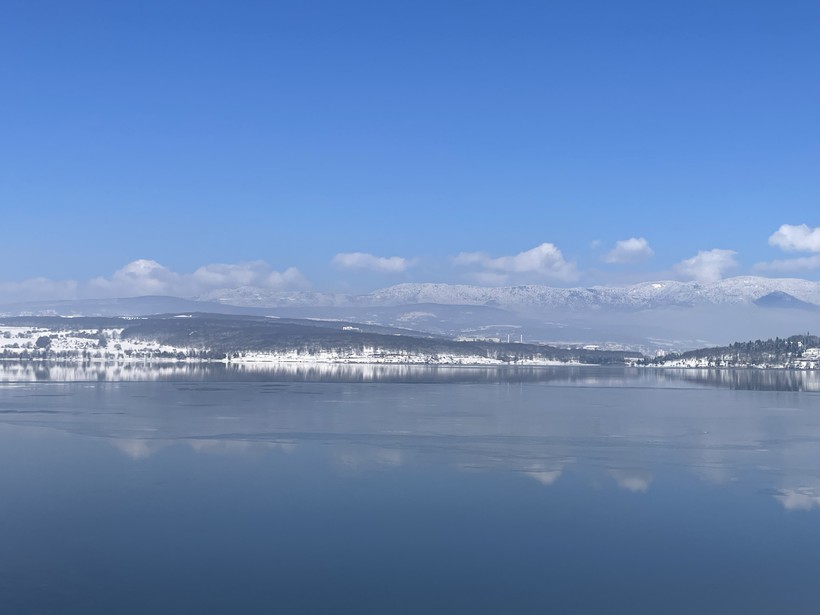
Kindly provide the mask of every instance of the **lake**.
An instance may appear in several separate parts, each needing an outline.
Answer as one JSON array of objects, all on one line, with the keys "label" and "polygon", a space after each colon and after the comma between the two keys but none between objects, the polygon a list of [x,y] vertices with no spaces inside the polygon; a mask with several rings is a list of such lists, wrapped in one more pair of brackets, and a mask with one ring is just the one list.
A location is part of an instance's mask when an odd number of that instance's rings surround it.
[{"label": "lake", "polygon": [[414,368],[395,366],[229,368],[225,366],[50,366],[0,365],[0,613],[245,613],[458,614],[629,613],[817,613],[820,594],[820,374],[809,372],[595,368]]}]

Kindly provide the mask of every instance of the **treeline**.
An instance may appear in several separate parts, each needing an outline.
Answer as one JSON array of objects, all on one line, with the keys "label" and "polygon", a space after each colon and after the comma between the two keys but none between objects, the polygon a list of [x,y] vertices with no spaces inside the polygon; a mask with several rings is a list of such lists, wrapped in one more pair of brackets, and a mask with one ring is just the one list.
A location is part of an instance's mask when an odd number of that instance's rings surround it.
[{"label": "treeline", "polygon": [[777,337],[773,339],[736,342],[728,346],[705,348],[679,353],[671,353],[645,362],[649,364],[661,364],[675,361],[698,360],[708,360],[719,361],[732,365],[758,364],[769,363],[782,363],[792,359],[802,358],[804,353],[807,349],[820,347],[820,337],[813,335],[807,334],[781,338]]},{"label": "treeline", "polygon": [[191,318],[156,318],[133,321],[122,331],[121,338],[149,341],[174,346],[208,348],[222,353],[293,353],[311,355],[326,353],[340,354],[378,352],[393,355],[423,356],[437,359],[442,356],[466,357],[473,356],[510,363],[532,360],[576,361],[593,364],[622,364],[628,359],[641,359],[640,353],[560,348],[534,344],[479,342],[461,342],[443,338],[390,334],[345,329],[342,325],[347,323],[334,323],[333,328],[325,322],[318,324],[308,321],[198,315]]}]

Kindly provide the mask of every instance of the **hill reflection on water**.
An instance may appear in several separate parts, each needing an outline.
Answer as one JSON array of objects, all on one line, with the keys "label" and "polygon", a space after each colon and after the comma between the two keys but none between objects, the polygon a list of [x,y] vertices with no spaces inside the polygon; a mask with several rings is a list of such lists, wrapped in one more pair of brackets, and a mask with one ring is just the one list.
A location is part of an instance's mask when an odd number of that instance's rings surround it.
[{"label": "hill reflection on water", "polygon": [[[387,560],[402,566],[393,578],[411,580],[406,595],[420,595],[418,579],[434,561],[446,562],[424,582],[430,587],[467,569],[464,587],[512,587],[516,594],[538,592],[550,578],[549,592],[568,591],[557,607],[526,612],[613,612],[591,588],[627,588],[608,602],[630,613],[774,613],[787,594],[812,607],[786,609],[790,613],[814,613],[820,596],[813,574],[820,565],[820,396],[795,391],[735,390],[731,387],[816,386],[815,373],[574,368],[492,370],[439,368],[294,366],[260,371],[212,366],[171,365],[152,368],[4,366],[4,378],[27,377],[36,381],[0,384],[0,450],[3,527],[8,527],[0,554],[1,594],[30,602],[35,596],[56,596],[45,612],[62,612],[67,594],[84,607],[99,591],[74,579],[106,579],[107,571],[125,571],[105,608],[70,612],[118,612],[125,585],[160,568],[156,583],[193,569],[191,580],[178,591],[181,613],[206,582],[221,593],[223,575],[260,573],[258,585],[267,589],[276,579],[279,593],[310,576],[298,600],[353,566],[367,592]],[[512,593],[483,611],[425,605],[405,612],[504,613],[515,603]],[[752,578],[770,602],[734,607]],[[642,610],[633,608],[648,586],[657,587],[658,599]],[[282,612],[337,612],[348,586],[327,608],[286,609]],[[86,563],[88,550],[100,546],[98,568]],[[494,562],[476,582],[474,561]],[[580,594],[592,596],[589,604],[567,611]],[[154,604],[130,612],[166,612]],[[362,613],[396,612],[388,604]],[[269,609],[268,594],[252,598]],[[42,578],[72,581],[47,586]],[[43,380],[69,377],[86,381],[60,382]],[[624,582],[610,584],[614,573],[622,573]],[[532,574],[525,585],[514,584],[523,574]]]},{"label": "hill reflection on water", "polygon": [[165,381],[211,381],[234,382],[251,381],[378,383],[539,383],[558,386],[631,387],[655,387],[668,388],[691,387],[723,388],[742,390],[820,392],[820,370],[751,369],[674,369],[584,366],[517,367],[455,366],[308,364],[286,363],[234,364],[210,363],[84,363],[0,362],[0,382],[94,382]]},{"label": "hill reflection on water", "polygon": [[[27,376],[37,381],[0,384],[0,435],[8,429],[42,429],[107,441],[130,459],[145,459],[172,447],[186,447],[198,454],[263,455],[274,450],[288,454],[318,444],[344,472],[430,463],[443,467],[511,472],[550,486],[569,472],[589,474],[595,483],[614,483],[626,491],[641,493],[679,473],[701,477],[711,484],[729,485],[738,480],[776,498],[786,509],[820,509],[820,476],[817,471],[820,418],[817,395],[799,392],[818,387],[817,374],[804,372],[566,368],[525,370],[414,368],[391,366],[295,367],[263,371],[214,369],[209,366],[171,365],[146,370],[96,367],[75,369],[39,366],[38,372],[4,370],[4,378]],[[72,382],[46,381],[45,377],[76,380]]]},{"label": "hill reflection on water", "polygon": [[820,370],[752,369],[666,369],[658,371],[660,375],[672,381],[686,382],[704,386],[726,388],[737,390],[816,392],[820,391]]}]

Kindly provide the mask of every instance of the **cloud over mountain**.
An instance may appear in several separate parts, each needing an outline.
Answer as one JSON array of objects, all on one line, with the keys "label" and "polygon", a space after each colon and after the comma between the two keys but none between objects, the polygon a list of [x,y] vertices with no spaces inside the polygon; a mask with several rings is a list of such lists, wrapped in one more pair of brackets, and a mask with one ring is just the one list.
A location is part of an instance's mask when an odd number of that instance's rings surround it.
[{"label": "cloud over mountain", "polygon": [[770,236],[768,241],[770,245],[777,247],[785,251],[810,252],[820,252],[820,227],[809,227],[807,224],[795,225],[784,224]]},{"label": "cloud over mountain", "polygon": [[[796,225],[784,224],[768,238],[768,243],[772,246],[787,252],[797,252],[820,253],[820,227],[810,227],[806,224]],[[820,268],[820,254],[815,254],[811,256],[801,256],[756,263],[753,267],[754,271],[773,274],[783,274],[808,271]]]},{"label": "cloud over mountain", "polygon": [[462,252],[454,260],[455,265],[463,267],[470,267],[480,269],[473,274],[478,280],[487,283],[505,283],[513,277],[519,277],[528,275],[561,281],[573,281],[578,279],[579,273],[575,263],[567,261],[560,250],[553,243],[543,243],[534,248],[509,256],[492,257],[484,252]]},{"label": "cloud over mountain", "polygon": [[680,262],[675,267],[675,271],[684,278],[702,282],[716,282],[724,277],[725,272],[737,267],[736,252],[732,250],[720,249],[713,249],[708,251],[700,251],[695,256]]},{"label": "cloud over mountain", "polygon": [[753,268],[756,271],[766,273],[777,274],[792,273],[808,271],[820,268],[820,255],[807,256],[787,259],[778,259],[768,262],[763,262],[755,264]]},{"label": "cloud over mountain", "polygon": [[81,284],[73,280],[54,280],[43,277],[37,277],[15,282],[0,282],[0,303],[8,303],[17,301],[63,299],[70,299],[77,298]]},{"label": "cloud over mountain", "polygon": [[46,278],[34,278],[17,282],[0,283],[0,302],[4,303],[29,300],[128,297],[147,295],[167,295],[183,297],[191,297],[218,289],[251,286],[272,290],[304,289],[310,285],[299,270],[292,267],[282,271],[275,270],[262,260],[235,264],[211,264],[203,266],[190,273],[179,273],[151,259],[139,259],[129,263],[108,277],[97,277],[86,281],[64,280],[53,280]]},{"label": "cloud over mountain", "polygon": [[414,261],[406,258],[397,256],[387,257],[379,257],[368,253],[356,252],[350,253],[337,253],[331,261],[334,266],[345,269],[358,269],[367,270],[385,273],[399,273],[403,272],[413,265]]},{"label": "cloud over mountain", "polygon": [[625,240],[620,240],[616,242],[614,247],[603,258],[604,262],[612,264],[620,264],[641,262],[653,256],[654,252],[646,239],[642,237],[638,238],[633,237]]}]

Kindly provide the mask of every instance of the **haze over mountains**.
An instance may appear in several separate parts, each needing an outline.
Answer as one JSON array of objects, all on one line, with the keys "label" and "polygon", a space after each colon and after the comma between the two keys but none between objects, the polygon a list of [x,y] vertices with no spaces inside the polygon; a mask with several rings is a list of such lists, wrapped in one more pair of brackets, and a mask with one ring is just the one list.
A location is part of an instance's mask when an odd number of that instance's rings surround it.
[{"label": "haze over mountains", "polygon": [[434,334],[503,340],[516,338],[539,342],[596,344],[603,347],[642,350],[681,350],[745,339],[766,338],[820,330],[820,283],[809,280],[744,276],[709,282],[656,281],[620,287],[563,288],[537,285],[499,287],[422,283],[402,284],[359,295],[305,291],[278,292],[250,286],[215,291],[192,298],[154,297],[24,303],[0,306],[0,315],[70,315],[131,316],[166,313],[200,312],[343,320],[381,325]]},{"label": "haze over mountains", "polygon": [[251,287],[215,291],[201,296],[196,299],[241,306],[264,307],[319,306],[347,307],[352,306],[391,306],[421,303],[430,303],[450,305],[490,305],[502,307],[533,307],[551,309],[623,309],[627,310],[706,305],[750,304],[772,293],[786,294],[808,304],[820,305],[820,282],[796,279],[741,276],[710,283],[671,281],[649,282],[621,287],[596,286],[581,288],[564,288],[539,285],[529,285],[498,287],[423,283],[409,283],[392,286],[361,295],[351,295],[300,291],[280,292]]}]

